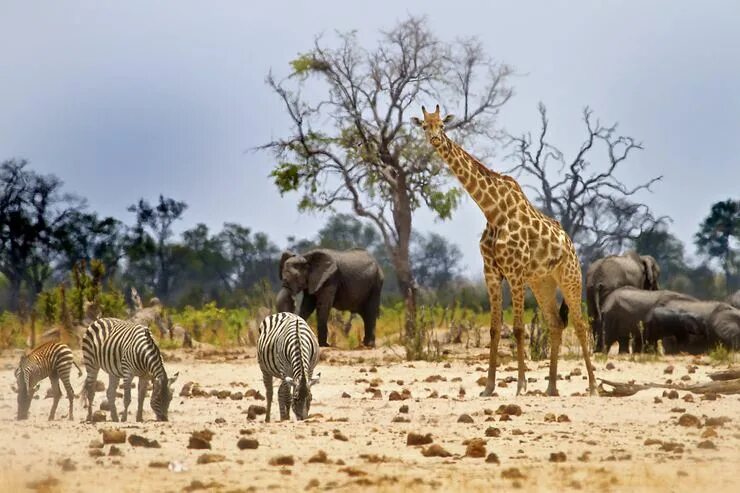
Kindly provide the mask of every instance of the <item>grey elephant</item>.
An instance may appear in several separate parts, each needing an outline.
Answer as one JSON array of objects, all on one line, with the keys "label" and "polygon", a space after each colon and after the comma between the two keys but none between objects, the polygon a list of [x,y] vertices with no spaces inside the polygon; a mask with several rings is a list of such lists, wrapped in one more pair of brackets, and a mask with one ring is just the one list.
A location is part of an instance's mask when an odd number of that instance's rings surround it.
[{"label": "grey elephant", "polygon": [[602,314],[602,306],[607,297],[616,289],[627,286],[645,290],[655,290],[659,289],[660,268],[655,258],[649,255],[639,255],[631,249],[622,255],[612,255],[597,260],[590,265],[586,274],[586,301],[588,314],[591,320],[595,343],[594,351],[598,352],[604,350]]},{"label": "grey elephant", "polygon": [[355,249],[344,251],[325,249],[315,249],[301,255],[286,251],[282,254],[280,262],[280,277],[283,287],[277,298],[277,310],[293,312],[295,308],[293,296],[304,293],[298,315],[306,320],[315,309],[317,316],[318,339],[320,346],[328,346],[328,335],[327,322],[331,308],[359,314],[363,318],[364,328],[363,346],[371,347],[375,346],[375,328],[379,310],[384,277],[381,267],[372,255],[364,249]]},{"label": "grey elephant", "polygon": [[623,287],[615,290],[607,297],[602,306],[602,317],[604,334],[605,350],[609,349],[614,342],[619,342],[619,353],[627,353],[629,349],[629,338],[633,339],[633,352],[643,352],[643,335],[640,330],[640,324],[644,324],[650,311],[656,307],[664,306],[671,301],[698,301],[691,296],[676,292],[667,290],[648,291],[631,287]]},{"label": "grey elephant", "polygon": [[[652,341],[662,338],[665,347],[665,341],[675,338],[675,350],[698,354],[709,350],[720,344],[731,350],[740,349],[740,310],[726,303],[717,301],[681,300],[671,300],[658,309],[654,309],[647,317],[645,338]],[[672,347],[665,352],[673,351]]]}]

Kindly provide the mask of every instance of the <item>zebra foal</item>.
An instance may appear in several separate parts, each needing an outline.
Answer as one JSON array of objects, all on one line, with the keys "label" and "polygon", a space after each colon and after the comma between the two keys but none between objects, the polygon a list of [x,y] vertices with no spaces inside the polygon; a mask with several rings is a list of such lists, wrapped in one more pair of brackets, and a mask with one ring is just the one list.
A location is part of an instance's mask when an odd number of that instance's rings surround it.
[{"label": "zebra foal", "polygon": [[160,351],[147,327],[128,321],[112,318],[101,318],[92,322],[85,332],[82,343],[83,359],[87,374],[85,384],[85,390],[88,403],[87,421],[92,421],[93,402],[95,391],[95,384],[99,370],[103,369],[109,376],[107,395],[112,421],[118,421],[118,413],[115,405],[116,393],[120,379],[124,379],[124,408],[121,421],[126,421],[131,400],[131,384],[134,377],[139,377],[136,421],[143,421],[143,405],[149,381],[152,380],[153,386],[150,403],[158,421],[167,421],[169,405],[172,397],[172,385],[178,377],[177,373],[171,378],[167,377]]},{"label": "zebra foal", "polygon": [[319,357],[319,346],[317,338],[306,322],[300,317],[291,313],[283,312],[268,316],[260,323],[258,345],[258,360],[266,390],[266,422],[270,422],[271,408],[273,396],[273,377],[283,380],[278,389],[278,401],[281,421],[289,419],[289,410],[291,405],[297,420],[304,420],[308,415],[311,402],[311,387],[320,381],[320,373],[313,377],[313,372]]},{"label": "zebra foal", "polygon": [[24,420],[28,418],[30,406],[34,393],[38,390],[40,381],[48,377],[51,383],[54,401],[48,419],[53,420],[62,393],[59,384],[60,378],[63,384],[69,400],[69,420],[73,420],[73,410],[74,392],[69,379],[72,365],[78,368],[79,376],[83,375],[74,360],[72,351],[67,345],[57,342],[49,342],[35,348],[31,353],[21,356],[19,364],[15,371],[15,375],[17,386],[17,401],[18,405],[17,420]]}]

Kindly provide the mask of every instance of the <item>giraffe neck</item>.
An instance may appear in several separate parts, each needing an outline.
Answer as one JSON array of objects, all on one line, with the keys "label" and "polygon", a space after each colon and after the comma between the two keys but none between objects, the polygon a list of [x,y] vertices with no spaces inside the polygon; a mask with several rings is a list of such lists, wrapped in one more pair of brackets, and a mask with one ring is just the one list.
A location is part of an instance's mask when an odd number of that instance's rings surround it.
[{"label": "giraffe neck", "polygon": [[500,207],[507,200],[511,201],[520,189],[516,183],[510,178],[495,172],[489,169],[443,133],[442,141],[434,146],[438,153],[448,165],[465,189],[476,202],[486,217],[489,223],[494,225],[504,219],[500,212],[505,210],[509,207]]}]

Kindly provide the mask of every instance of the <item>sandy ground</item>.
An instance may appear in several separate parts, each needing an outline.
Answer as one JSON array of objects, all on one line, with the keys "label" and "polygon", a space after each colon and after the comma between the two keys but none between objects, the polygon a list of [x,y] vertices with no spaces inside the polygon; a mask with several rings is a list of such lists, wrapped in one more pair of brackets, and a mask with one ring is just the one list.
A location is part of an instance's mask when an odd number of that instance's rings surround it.
[{"label": "sandy ground", "polygon": [[[11,388],[18,351],[0,354],[0,491],[193,491],[317,490],[440,491],[520,490],[529,491],[736,491],[740,464],[740,395],[724,396],[709,401],[680,390],[677,399],[662,398],[663,390],[651,389],[623,398],[579,396],[587,389],[583,361],[568,357],[560,362],[560,397],[533,395],[515,397],[516,383],[498,388],[497,397],[480,398],[478,379],[485,374],[487,349],[457,350],[441,363],[402,362],[392,347],[367,351],[326,350],[320,363],[321,383],[315,387],[311,420],[265,423],[262,415],[250,421],[247,408],[266,404],[258,398],[174,397],[168,423],[155,422],[147,401],[144,423],[82,423],[85,412],[77,399],[73,422],[66,419],[66,403],[61,400],[56,422],[46,421],[52,400],[43,398],[49,385],[44,381],[28,421],[15,422],[16,401]],[[253,349],[226,353],[166,351],[168,372],[180,371],[176,394],[187,381],[198,382],[201,389],[246,393],[250,388],[265,393]],[[598,377],[621,381],[660,382],[689,378],[688,383],[707,381],[706,373],[724,368],[683,356],[639,363],[615,356],[595,362]],[[97,450],[89,447],[109,427],[158,441],[162,448],[134,447],[127,442],[116,446],[123,455],[110,457],[111,444]],[[431,433],[433,441],[452,454],[448,457],[424,457],[421,446],[407,446],[408,432]],[[529,362],[530,391],[546,389],[546,363]],[[191,431],[212,430],[211,450],[188,449]],[[466,439],[485,439],[484,458],[466,457]],[[522,414],[503,421],[496,412],[500,405],[518,404]],[[686,427],[676,424],[683,412],[699,417],[700,427]],[[499,368],[499,381],[513,380],[516,374],[509,360]],[[236,445],[240,438],[257,439],[258,449],[240,450]],[[271,460],[280,455],[292,455],[295,465],[271,465]],[[220,462],[198,464],[204,452],[223,456]],[[722,426],[706,426],[706,418],[731,417]],[[411,397],[403,401],[389,400],[392,390],[401,393],[408,390]],[[326,462],[308,462],[321,450],[327,454]],[[566,415],[569,421],[548,421],[548,414]],[[464,412],[472,417],[472,423],[457,422]],[[563,453],[563,462],[551,462],[551,454]],[[501,464],[486,462],[485,456],[495,454]],[[96,410],[104,398],[104,392],[96,393]],[[78,390],[83,381],[74,374],[73,385]],[[487,436],[488,428],[497,428],[500,436]],[[672,374],[663,373],[668,365],[675,367]],[[151,467],[151,462],[161,462],[164,468]],[[708,440],[714,448],[698,447]],[[687,367],[699,363],[692,374]],[[410,422],[393,422],[401,416]],[[171,471],[168,464],[185,470]],[[409,412],[398,412],[405,404]]]}]

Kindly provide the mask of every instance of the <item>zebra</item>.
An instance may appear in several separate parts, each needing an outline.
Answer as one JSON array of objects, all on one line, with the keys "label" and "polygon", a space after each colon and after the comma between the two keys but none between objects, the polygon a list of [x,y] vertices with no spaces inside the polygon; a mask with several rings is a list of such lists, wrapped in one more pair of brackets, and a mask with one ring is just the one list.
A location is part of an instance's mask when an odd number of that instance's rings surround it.
[{"label": "zebra", "polygon": [[80,369],[74,361],[72,350],[67,345],[57,342],[48,342],[34,349],[31,353],[22,355],[18,366],[15,370],[15,376],[17,384],[17,400],[18,404],[17,419],[22,420],[28,419],[30,405],[34,394],[39,388],[38,382],[48,377],[51,383],[54,401],[48,419],[53,420],[62,393],[58,383],[61,378],[69,400],[69,420],[73,420],[73,403],[75,395],[69,379],[72,365],[76,367],[79,372],[78,376],[83,375]]},{"label": "zebra", "polygon": [[319,358],[319,345],[316,337],[306,322],[299,316],[285,311],[267,317],[260,323],[257,355],[266,391],[267,404],[265,421],[270,422],[271,408],[273,393],[273,377],[283,380],[278,390],[278,400],[281,420],[289,420],[289,408],[291,403],[296,418],[303,421],[308,415],[311,402],[311,387],[320,381],[320,373],[313,377],[313,371]]},{"label": "zebra", "polygon": [[131,400],[131,385],[134,377],[139,377],[136,421],[143,421],[143,405],[150,379],[153,385],[150,403],[158,421],[167,421],[169,405],[172,397],[172,385],[178,377],[178,373],[168,380],[160,351],[147,327],[128,321],[112,318],[101,318],[92,322],[85,332],[82,343],[83,359],[87,374],[85,384],[85,391],[88,404],[87,420],[92,421],[93,402],[97,375],[101,368],[109,374],[109,383],[107,389],[107,395],[112,421],[118,421],[118,415],[115,405],[116,393],[120,379],[124,378],[124,408],[121,421],[126,421]]}]

